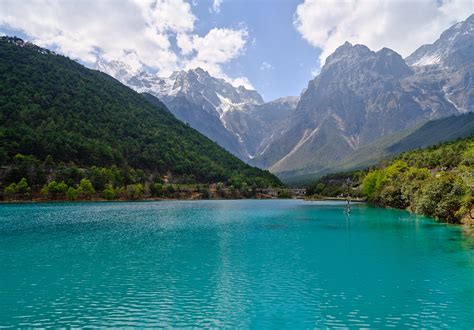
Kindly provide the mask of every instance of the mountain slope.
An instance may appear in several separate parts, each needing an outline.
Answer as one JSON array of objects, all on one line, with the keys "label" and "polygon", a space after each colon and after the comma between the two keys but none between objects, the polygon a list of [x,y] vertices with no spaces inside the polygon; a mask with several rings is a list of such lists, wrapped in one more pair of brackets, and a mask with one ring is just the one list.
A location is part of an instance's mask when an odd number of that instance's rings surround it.
[{"label": "mountain slope", "polygon": [[227,124],[227,129],[233,132],[239,137],[239,140],[243,146],[246,154],[246,159],[249,163],[253,164],[253,159],[263,152],[268,145],[275,139],[286,126],[289,119],[294,112],[299,99],[298,97],[286,97],[262,104],[252,105],[247,107],[242,111],[230,111],[225,114],[225,120]]},{"label": "mountain slope", "polygon": [[384,159],[393,157],[403,152],[431,146],[447,141],[474,136],[474,113],[469,113],[458,116],[453,116],[427,122],[408,129],[376,140],[372,143],[359,149],[342,162],[335,167],[339,170],[356,169],[374,165]]},{"label": "mountain slope", "polygon": [[350,158],[353,153],[356,159],[359,148],[364,152],[364,147],[380,138],[420,124],[428,120],[474,111],[474,14],[465,21],[455,25],[442,34],[434,44],[422,46],[405,60],[398,53],[386,48],[375,52],[362,45],[353,45],[346,43],[329,56],[319,75],[310,82],[286,128],[279,137],[273,140],[261,155],[254,160],[254,164],[268,168],[286,181],[293,176],[318,175]]},{"label": "mountain slope", "polygon": [[248,107],[263,104],[263,99],[256,91],[248,90],[241,86],[237,88],[224,80],[213,77],[206,71],[200,68],[184,71],[175,71],[168,77],[164,78],[145,72],[136,72],[124,64],[116,61],[110,62],[100,59],[94,64],[94,68],[112,76],[133,89],[141,93],[145,92],[154,95],[167,105],[170,110],[177,118],[191,126],[235,155],[244,160],[249,160],[249,153],[244,142],[238,132],[233,131],[229,123],[229,113],[245,111]]},{"label": "mountain slope", "polygon": [[355,150],[384,135],[399,131],[429,118],[444,116],[456,113],[456,109],[448,102],[436,100],[437,106],[422,105],[420,100],[427,100],[418,89],[404,87],[404,80],[413,74],[410,68],[396,52],[386,49],[375,52],[362,45],[353,45],[346,43],[329,56],[319,75],[309,83],[307,90],[302,96],[288,129],[279,139],[274,141],[262,156],[264,162],[272,164],[270,168],[275,173],[294,171],[317,171],[340,161]]},{"label": "mountain slope", "polygon": [[283,177],[286,175],[289,178],[285,180],[289,183],[296,184],[308,182],[328,173],[335,173],[363,169],[380,163],[385,160],[396,156],[403,152],[429,147],[440,143],[474,136],[474,113],[469,113],[456,116],[452,116],[426,122],[393,134],[388,135],[380,138],[367,145],[363,146],[354,152],[350,154],[340,162],[310,174],[303,172],[282,173]]},{"label": "mountain slope", "polygon": [[88,69],[69,59],[15,38],[1,37],[0,42],[0,86],[2,93],[0,100],[0,165],[8,165],[17,153],[30,154],[42,160],[51,154],[56,161],[73,162],[82,166],[130,166],[157,174],[191,175],[199,182],[209,182],[226,181],[235,176],[242,176],[250,185],[254,182],[264,185],[278,185],[279,181],[270,173],[248,166],[193,129],[180,122],[156,100],[142,96],[105,74]]}]

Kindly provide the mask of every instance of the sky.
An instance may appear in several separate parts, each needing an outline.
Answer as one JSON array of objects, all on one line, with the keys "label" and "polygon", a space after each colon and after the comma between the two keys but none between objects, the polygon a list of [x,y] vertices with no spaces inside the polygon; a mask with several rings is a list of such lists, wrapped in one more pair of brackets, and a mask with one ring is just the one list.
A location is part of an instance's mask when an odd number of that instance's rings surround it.
[{"label": "sky", "polygon": [[346,41],[364,44],[375,51],[387,46],[406,57],[422,44],[434,42],[443,31],[455,23],[464,20],[474,12],[474,0],[241,0],[41,0],[0,0],[0,34],[15,35],[70,57],[91,67],[98,57],[125,62],[132,71],[148,70],[164,77],[177,70],[201,67],[214,76],[225,79],[236,86],[240,85],[257,90],[267,101],[290,95],[299,95],[313,77],[318,74],[327,56]]}]

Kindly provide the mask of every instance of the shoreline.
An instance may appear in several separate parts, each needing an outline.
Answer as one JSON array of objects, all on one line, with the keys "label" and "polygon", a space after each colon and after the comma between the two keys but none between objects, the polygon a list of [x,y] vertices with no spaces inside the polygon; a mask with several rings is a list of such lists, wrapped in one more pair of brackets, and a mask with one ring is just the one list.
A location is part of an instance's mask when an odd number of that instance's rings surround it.
[{"label": "shoreline", "polygon": [[[132,199],[121,198],[117,199],[94,198],[69,200],[67,199],[47,199],[43,198],[25,199],[0,200],[0,205],[19,204],[31,204],[35,203],[39,204],[48,203],[88,203],[125,202],[146,202],[169,201],[196,201],[229,200],[227,201],[236,200],[301,200],[310,202],[313,201],[338,201],[343,202],[347,200],[345,197],[314,196],[294,197],[283,197],[279,198],[271,195],[261,194],[261,193],[254,197],[249,198],[235,197],[227,198],[223,197],[215,198],[196,198],[192,196],[188,198],[173,198],[151,197]],[[431,217],[434,221],[447,224],[459,225],[469,230],[470,234],[474,236],[474,219],[470,218],[467,214],[458,222],[450,222],[444,219],[442,219]],[[424,215],[413,211],[408,208],[404,209],[390,207],[371,203],[366,198],[351,198],[350,201],[354,203],[366,203],[381,208],[403,210],[413,214]]]},{"label": "shoreline", "polygon": [[[316,197],[312,196],[310,197],[305,197],[304,200],[311,201],[327,200],[330,201],[345,201],[348,199],[344,197],[330,197],[324,196]],[[367,199],[363,198],[351,198],[350,201],[353,202],[367,202]]]},{"label": "shoreline", "polygon": [[99,203],[104,202],[142,202],[165,201],[201,201],[224,200],[287,200],[305,200],[302,198],[273,198],[269,197],[259,198],[165,198],[149,197],[151,198],[131,199],[106,199],[102,198],[84,199],[66,200],[68,199],[44,199],[22,200],[10,200],[6,201],[4,200],[0,201],[0,205],[17,204],[50,203],[75,203],[94,202]]},{"label": "shoreline", "polygon": [[[21,204],[42,204],[51,203],[55,204],[68,203],[122,203],[131,202],[133,203],[167,201],[228,201],[251,200],[301,200],[306,202],[319,201],[346,201],[346,199],[341,197],[297,198],[276,198],[272,197],[260,198],[210,198],[206,199],[200,198],[166,198],[148,197],[150,198],[134,199],[116,199],[110,200],[102,198],[76,200],[58,199],[51,200],[45,199],[23,200],[12,200],[6,201],[4,200],[0,201],[0,205]],[[457,223],[452,223],[442,219],[438,219],[433,217],[429,217],[436,222],[451,225],[460,226],[467,230],[470,236],[474,236],[474,219]],[[391,209],[408,211],[408,213],[425,216],[408,209],[402,209],[378,205],[373,204],[362,198],[353,198],[350,202],[359,203],[365,203],[381,209]]]}]

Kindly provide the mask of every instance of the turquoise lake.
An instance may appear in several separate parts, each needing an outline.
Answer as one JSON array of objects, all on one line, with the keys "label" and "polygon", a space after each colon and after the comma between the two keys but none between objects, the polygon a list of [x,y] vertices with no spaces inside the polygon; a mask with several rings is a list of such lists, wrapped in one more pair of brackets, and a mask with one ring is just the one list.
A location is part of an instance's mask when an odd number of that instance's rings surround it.
[{"label": "turquoise lake", "polygon": [[354,205],[351,216],[343,214],[343,204],[336,202],[309,202],[293,200],[183,201],[120,203],[64,203],[0,205],[0,327],[116,327],[131,326],[293,328],[336,327],[412,327],[472,329],[474,325],[474,237],[459,226],[442,224],[404,211],[374,208],[363,204]]}]

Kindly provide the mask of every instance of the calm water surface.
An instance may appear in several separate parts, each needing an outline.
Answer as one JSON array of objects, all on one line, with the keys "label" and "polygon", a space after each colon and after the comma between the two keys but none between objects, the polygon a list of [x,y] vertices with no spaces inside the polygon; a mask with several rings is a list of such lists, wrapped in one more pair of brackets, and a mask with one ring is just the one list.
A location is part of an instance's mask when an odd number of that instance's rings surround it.
[{"label": "calm water surface", "polygon": [[355,207],[350,218],[343,215],[343,204],[332,202],[286,201],[222,201],[0,205],[0,326],[24,327],[183,326],[307,328],[312,327],[438,327],[472,329],[474,325],[474,238],[466,234],[460,227],[441,224],[402,211],[371,208],[362,204]]}]

